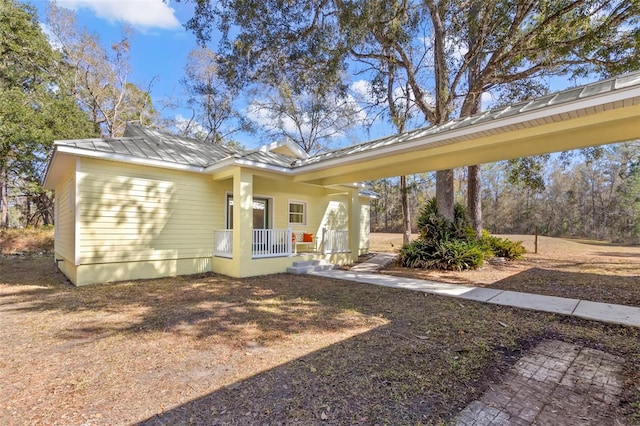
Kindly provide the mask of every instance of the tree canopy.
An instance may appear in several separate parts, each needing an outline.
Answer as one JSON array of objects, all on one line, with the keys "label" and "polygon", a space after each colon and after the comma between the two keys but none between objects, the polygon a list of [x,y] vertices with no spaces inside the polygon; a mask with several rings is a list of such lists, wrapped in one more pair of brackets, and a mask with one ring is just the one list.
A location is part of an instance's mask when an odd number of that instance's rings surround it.
[{"label": "tree canopy", "polygon": [[[640,0],[431,0],[337,0],[284,2],[280,0],[190,0],[197,7],[187,25],[202,42],[208,41],[215,26],[223,35],[219,51],[223,73],[230,83],[240,86],[258,81],[276,81],[280,78],[296,82],[295,90],[344,85],[345,74],[374,77],[369,71],[382,63],[391,64],[410,88],[415,103],[429,124],[440,124],[454,117],[465,117],[479,112],[483,93],[491,91],[513,92],[546,84],[545,78],[554,75],[573,77],[591,73],[610,74],[638,67],[640,63]],[[451,171],[439,171],[437,187],[438,208],[446,218],[453,218],[453,175]],[[474,193],[469,195],[470,204],[475,204],[471,215],[479,211],[479,168],[470,168],[469,175]]]},{"label": "tree canopy", "polygon": [[3,226],[8,226],[8,188],[12,186],[21,188],[21,194],[37,204],[36,214],[46,223],[52,223],[51,196],[39,186],[45,163],[54,138],[93,136],[93,129],[85,115],[70,96],[66,84],[66,74],[69,70],[62,61],[59,52],[53,50],[38,23],[35,12],[31,7],[13,0],[0,0],[0,184],[2,191],[2,216],[0,220]]},{"label": "tree canopy", "polygon": [[64,61],[71,70],[66,76],[71,95],[86,113],[94,124],[96,131],[103,136],[118,137],[123,134],[127,123],[135,123],[148,126],[157,122],[157,113],[151,101],[150,91],[151,81],[145,91],[129,80],[131,72],[129,60],[131,29],[123,26],[121,39],[107,48],[103,46],[97,34],[91,32],[86,28],[79,26],[73,11],[58,7],[55,3],[51,3],[48,11],[47,22]]}]

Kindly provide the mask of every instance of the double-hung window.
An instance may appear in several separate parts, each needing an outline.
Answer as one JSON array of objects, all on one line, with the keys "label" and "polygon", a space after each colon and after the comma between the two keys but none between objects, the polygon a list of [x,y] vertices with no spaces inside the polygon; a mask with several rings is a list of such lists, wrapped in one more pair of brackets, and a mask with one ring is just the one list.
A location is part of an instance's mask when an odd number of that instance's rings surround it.
[{"label": "double-hung window", "polygon": [[296,225],[306,225],[306,221],[307,203],[302,201],[292,200],[289,203],[289,224]]}]

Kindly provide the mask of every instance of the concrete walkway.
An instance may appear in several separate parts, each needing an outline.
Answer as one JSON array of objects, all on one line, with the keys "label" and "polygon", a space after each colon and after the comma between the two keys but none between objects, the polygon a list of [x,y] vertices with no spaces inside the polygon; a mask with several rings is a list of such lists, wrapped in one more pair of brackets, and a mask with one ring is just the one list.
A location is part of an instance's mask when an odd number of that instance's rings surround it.
[{"label": "concrete walkway", "polygon": [[334,269],[325,271],[312,272],[311,275],[378,285],[419,291],[464,299],[520,308],[556,313],[588,319],[631,326],[640,327],[640,308],[637,307],[542,295],[489,288],[484,288],[399,277],[359,271]]}]

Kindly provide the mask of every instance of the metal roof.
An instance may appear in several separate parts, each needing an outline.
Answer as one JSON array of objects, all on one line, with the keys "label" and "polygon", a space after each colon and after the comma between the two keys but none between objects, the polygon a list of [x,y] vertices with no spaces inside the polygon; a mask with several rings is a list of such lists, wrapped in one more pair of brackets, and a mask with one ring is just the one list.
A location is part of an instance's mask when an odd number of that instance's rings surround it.
[{"label": "metal roof", "polygon": [[418,138],[423,138],[486,123],[538,110],[570,103],[587,98],[596,96],[635,86],[640,86],[640,71],[635,72],[554,93],[532,100],[521,102],[500,108],[485,111],[473,116],[452,120],[444,124],[424,127],[398,134],[359,144],[346,147],[311,157],[296,164],[298,166],[308,165],[377,149],[412,141]]},{"label": "metal roof", "polygon": [[[611,109],[621,102],[625,104],[630,100],[599,102],[599,98],[615,95],[616,91],[640,89],[640,71],[544,96],[540,98],[486,111],[474,116],[450,121],[445,124],[425,127],[399,134],[339,149],[304,159],[297,159],[261,148],[254,150],[245,150],[225,145],[216,145],[204,143],[198,141],[132,125],[127,126],[124,137],[111,139],[90,139],[55,141],[55,148],[68,154],[84,155],[115,159],[119,161],[148,162],[156,166],[185,167],[201,171],[210,170],[222,165],[235,164],[269,168],[282,172],[301,172],[319,167],[332,167],[343,162],[355,161],[360,158],[387,152],[440,146],[483,136],[494,135],[516,129],[588,115],[592,109]],[[594,107],[584,107],[586,101],[593,100]],[[572,109],[572,104],[581,105]]]},{"label": "metal roof", "polygon": [[204,168],[226,159],[243,158],[253,161],[286,167],[290,166],[293,158],[270,152],[262,152],[258,150],[249,151],[226,145],[209,144],[190,139],[169,134],[135,125],[127,125],[124,136],[120,138],[103,138],[55,141],[55,147],[68,147],[86,151],[92,151],[97,153],[116,154],[134,159],[150,160]]},{"label": "metal roof", "polygon": [[210,147],[200,146],[189,141],[177,142],[162,138],[134,137],[123,137],[121,138],[69,140],[57,141],[54,145],[75,148],[81,150],[112,154],[118,154],[128,157],[194,166],[205,167],[214,162],[233,156],[236,153],[223,146]]}]

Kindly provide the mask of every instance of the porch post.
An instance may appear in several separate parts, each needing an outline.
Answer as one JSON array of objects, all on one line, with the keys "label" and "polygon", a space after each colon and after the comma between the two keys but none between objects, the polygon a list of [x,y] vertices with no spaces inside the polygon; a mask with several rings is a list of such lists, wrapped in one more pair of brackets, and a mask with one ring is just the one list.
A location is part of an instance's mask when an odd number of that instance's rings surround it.
[{"label": "porch post", "polygon": [[351,256],[353,261],[357,260],[359,255],[360,237],[360,223],[361,209],[359,195],[359,191],[357,188],[352,190],[350,196],[351,196],[349,212],[349,236]]},{"label": "porch post", "polygon": [[238,168],[233,175],[233,257],[235,266],[238,276],[244,276],[243,271],[247,271],[252,258],[253,216],[253,175],[248,171]]}]

